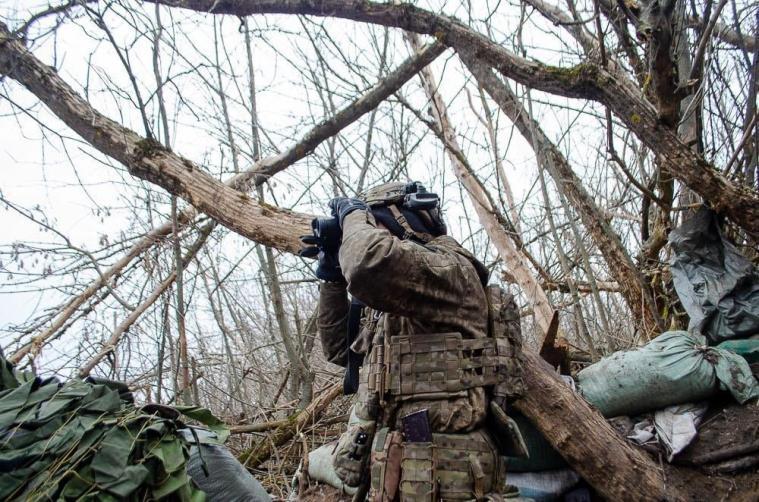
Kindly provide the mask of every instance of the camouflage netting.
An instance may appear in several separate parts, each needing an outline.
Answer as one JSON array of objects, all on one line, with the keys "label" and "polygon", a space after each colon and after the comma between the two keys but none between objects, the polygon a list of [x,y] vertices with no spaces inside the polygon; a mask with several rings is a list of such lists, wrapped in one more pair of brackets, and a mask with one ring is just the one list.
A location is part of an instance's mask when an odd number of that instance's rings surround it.
[{"label": "camouflage netting", "polygon": [[194,485],[186,471],[190,446],[177,429],[187,426],[179,419],[183,416],[200,422],[217,433],[218,440],[223,441],[227,434],[226,427],[207,410],[195,407],[135,406],[128,390],[123,384],[93,380],[73,380],[63,383],[54,378],[43,379],[26,373],[16,372],[6,360],[0,357],[0,500],[157,500],[203,501],[206,495]]}]

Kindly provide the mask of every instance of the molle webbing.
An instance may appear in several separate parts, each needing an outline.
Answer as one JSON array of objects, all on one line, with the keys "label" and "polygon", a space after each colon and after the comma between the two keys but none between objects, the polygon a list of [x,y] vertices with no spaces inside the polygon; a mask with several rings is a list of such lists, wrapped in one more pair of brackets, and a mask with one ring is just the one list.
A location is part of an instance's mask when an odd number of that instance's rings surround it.
[{"label": "molle webbing", "polygon": [[433,434],[433,441],[429,443],[404,443],[401,467],[400,490],[401,500],[423,501],[444,500],[463,500],[480,499],[490,492],[499,493],[505,481],[505,469],[495,447],[484,431],[479,430],[470,433],[456,434]]},{"label": "molle webbing", "polygon": [[505,363],[505,358],[498,353],[505,349],[500,341],[488,338],[474,339],[463,339],[459,333],[392,336],[390,342],[373,354],[370,363],[369,390],[393,396],[410,396],[457,393],[472,388],[493,385],[498,382],[499,370]]}]

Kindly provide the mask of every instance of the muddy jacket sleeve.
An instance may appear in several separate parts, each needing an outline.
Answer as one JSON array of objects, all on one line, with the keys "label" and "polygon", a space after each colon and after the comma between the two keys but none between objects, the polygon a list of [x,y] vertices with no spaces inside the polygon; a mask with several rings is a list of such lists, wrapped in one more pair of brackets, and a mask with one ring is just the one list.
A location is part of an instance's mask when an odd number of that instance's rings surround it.
[{"label": "muddy jacket sleeve", "polygon": [[343,240],[339,255],[339,260],[351,294],[372,308],[388,313],[420,319],[434,319],[443,323],[450,319],[468,318],[480,315],[485,302],[484,291],[472,261],[466,257],[467,252],[450,237],[442,237],[425,246],[410,241],[396,238],[388,231],[377,227],[373,216],[368,211],[354,211],[345,218],[343,225]]},{"label": "muddy jacket sleeve", "polygon": [[320,287],[318,322],[318,329],[323,352],[328,361],[344,367],[347,365],[347,358],[346,335],[349,305],[345,283],[329,282],[323,282]]}]

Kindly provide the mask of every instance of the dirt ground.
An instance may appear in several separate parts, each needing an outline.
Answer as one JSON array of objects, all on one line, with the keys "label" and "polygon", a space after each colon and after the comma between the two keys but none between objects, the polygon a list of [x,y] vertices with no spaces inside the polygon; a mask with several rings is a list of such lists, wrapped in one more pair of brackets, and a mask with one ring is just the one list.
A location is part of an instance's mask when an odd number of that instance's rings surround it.
[{"label": "dirt ground", "polygon": [[[759,405],[754,403],[742,406],[726,401],[713,404],[699,428],[699,435],[690,446],[675,459],[676,466],[664,463],[668,482],[695,501],[711,500],[720,501],[759,502]],[[714,456],[719,452],[727,454],[730,450],[743,449],[752,444],[757,444],[757,450],[735,457],[694,466],[709,455]],[[738,462],[746,464],[741,469]]]}]

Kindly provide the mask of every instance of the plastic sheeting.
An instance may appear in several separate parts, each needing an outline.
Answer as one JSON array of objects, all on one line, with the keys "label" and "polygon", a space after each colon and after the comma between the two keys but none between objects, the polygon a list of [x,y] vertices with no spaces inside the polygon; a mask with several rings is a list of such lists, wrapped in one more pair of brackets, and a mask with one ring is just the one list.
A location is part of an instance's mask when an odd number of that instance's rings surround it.
[{"label": "plastic sheeting", "polygon": [[698,434],[697,428],[708,408],[708,403],[691,404],[690,403],[668,407],[662,410],[657,410],[654,416],[654,423],[659,440],[665,447],[667,451],[667,461],[671,463],[675,456],[687,447]]},{"label": "plastic sheeting", "polygon": [[727,339],[743,338],[759,333],[759,274],[754,266],[721,234],[716,213],[703,207],[691,218],[669,234],[669,241],[673,254],[670,264],[675,289],[690,319],[689,330],[706,336],[712,345]]},{"label": "plastic sheeting", "polygon": [[668,406],[707,399],[716,393],[721,387],[729,391],[740,404],[759,395],[759,386],[746,360],[731,352],[708,346],[704,337],[683,331],[671,331],[663,334],[639,349],[628,351],[618,352],[582,370],[577,376],[581,394],[605,416],[634,415]]},{"label": "plastic sheeting", "polygon": [[561,469],[541,472],[507,473],[507,483],[518,488],[520,496],[533,499],[537,502],[547,502],[559,500],[561,496],[577,484],[580,480],[580,476],[571,469]]}]

